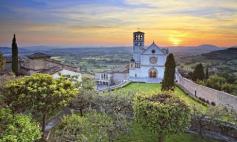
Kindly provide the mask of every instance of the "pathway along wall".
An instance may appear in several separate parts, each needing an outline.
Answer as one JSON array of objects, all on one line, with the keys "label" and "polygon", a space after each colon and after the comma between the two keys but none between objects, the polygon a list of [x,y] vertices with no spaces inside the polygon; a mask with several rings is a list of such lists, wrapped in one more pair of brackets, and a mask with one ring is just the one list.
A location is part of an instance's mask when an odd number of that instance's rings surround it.
[{"label": "pathway along wall", "polygon": [[178,72],[176,75],[177,83],[180,87],[186,91],[187,93],[193,97],[199,98],[201,100],[208,102],[209,104],[216,105],[223,105],[229,108],[231,108],[237,111],[237,96],[234,96],[225,92],[216,90],[208,87],[197,84],[190,80],[181,76]]}]

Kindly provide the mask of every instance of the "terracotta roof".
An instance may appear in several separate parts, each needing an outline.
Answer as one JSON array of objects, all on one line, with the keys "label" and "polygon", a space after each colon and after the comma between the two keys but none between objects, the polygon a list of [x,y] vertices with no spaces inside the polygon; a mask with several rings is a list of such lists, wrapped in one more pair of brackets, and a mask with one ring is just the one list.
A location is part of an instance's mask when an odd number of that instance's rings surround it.
[{"label": "terracotta roof", "polygon": [[31,59],[47,59],[51,57],[51,56],[44,53],[38,52],[39,53],[35,53],[28,56],[27,57]]}]

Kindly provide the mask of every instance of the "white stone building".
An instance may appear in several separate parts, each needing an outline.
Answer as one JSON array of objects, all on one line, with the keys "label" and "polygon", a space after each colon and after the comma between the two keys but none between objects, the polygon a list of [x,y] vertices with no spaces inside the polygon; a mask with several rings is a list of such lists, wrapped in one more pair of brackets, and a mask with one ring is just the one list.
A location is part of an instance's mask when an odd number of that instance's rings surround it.
[{"label": "white stone building", "polygon": [[109,86],[118,84],[122,82],[128,81],[137,82],[156,83],[160,83],[163,79],[165,68],[166,56],[167,58],[168,52],[169,54],[168,49],[162,49],[160,48],[153,42],[150,46],[146,47],[144,45],[144,35],[146,35],[142,32],[138,31],[133,33],[133,53],[132,58],[129,64],[125,67],[121,69],[114,70],[97,73],[96,72],[95,78],[97,82],[97,85],[105,85]]},{"label": "white stone building", "polygon": [[154,42],[149,46],[145,49],[144,42],[144,33],[139,31],[133,33],[133,57],[131,60],[129,70],[129,79],[130,81],[139,82],[153,82],[158,83],[162,81],[163,79],[165,67],[166,58],[168,54],[168,49],[162,49],[157,46]]}]

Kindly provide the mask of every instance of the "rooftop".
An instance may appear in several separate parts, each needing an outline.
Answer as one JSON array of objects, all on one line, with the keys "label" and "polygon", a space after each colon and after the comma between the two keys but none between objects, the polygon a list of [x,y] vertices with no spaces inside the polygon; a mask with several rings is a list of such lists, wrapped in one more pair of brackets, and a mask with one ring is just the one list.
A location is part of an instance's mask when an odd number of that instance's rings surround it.
[{"label": "rooftop", "polygon": [[28,58],[33,59],[47,59],[51,57],[51,56],[44,53],[38,52],[27,56]]}]

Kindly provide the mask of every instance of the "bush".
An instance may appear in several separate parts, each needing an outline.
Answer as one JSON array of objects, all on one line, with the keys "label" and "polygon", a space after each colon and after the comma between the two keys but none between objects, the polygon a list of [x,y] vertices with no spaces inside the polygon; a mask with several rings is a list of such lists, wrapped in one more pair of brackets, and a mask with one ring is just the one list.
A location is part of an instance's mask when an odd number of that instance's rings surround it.
[{"label": "bush", "polygon": [[226,82],[226,79],[220,76],[216,75],[212,75],[212,77],[211,75],[207,81],[207,86],[215,89],[220,90],[222,89],[222,85]]},{"label": "bush", "polygon": [[161,94],[149,96],[138,96],[135,100],[134,105],[135,117],[137,122],[142,125],[142,127],[150,129],[151,131],[156,133],[158,136],[160,142],[163,142],[166,135],[170,134],[183,132],[189,126],[190,118],[190,110],[188,106],[182,101],[176,97],[175,97],[170,94],[166,93]]},{"label": "bush", "polygon": [[87,114],[83,117],[79,115],[75,114],[68,116],[64,117],[61,123],[56,127],[54,129],[52,133],[52,141],[60,142],[71,141],[86,141],[90,142],[97,141],[109,141],[109,131],[113,129],[113,123],[112,118],[106,115],[107,114],[99,113],[92,112]]},{"label": "bush", "polygon": [[37,140],[41,137],[41,132],[39,126],[40,125],[33,121],[32,121],[31,117],[25,115],[19,114],[13,115],[11,111],[8,109],[2,109],[4,108],[0,109],[0,142],[31,142]]}]

